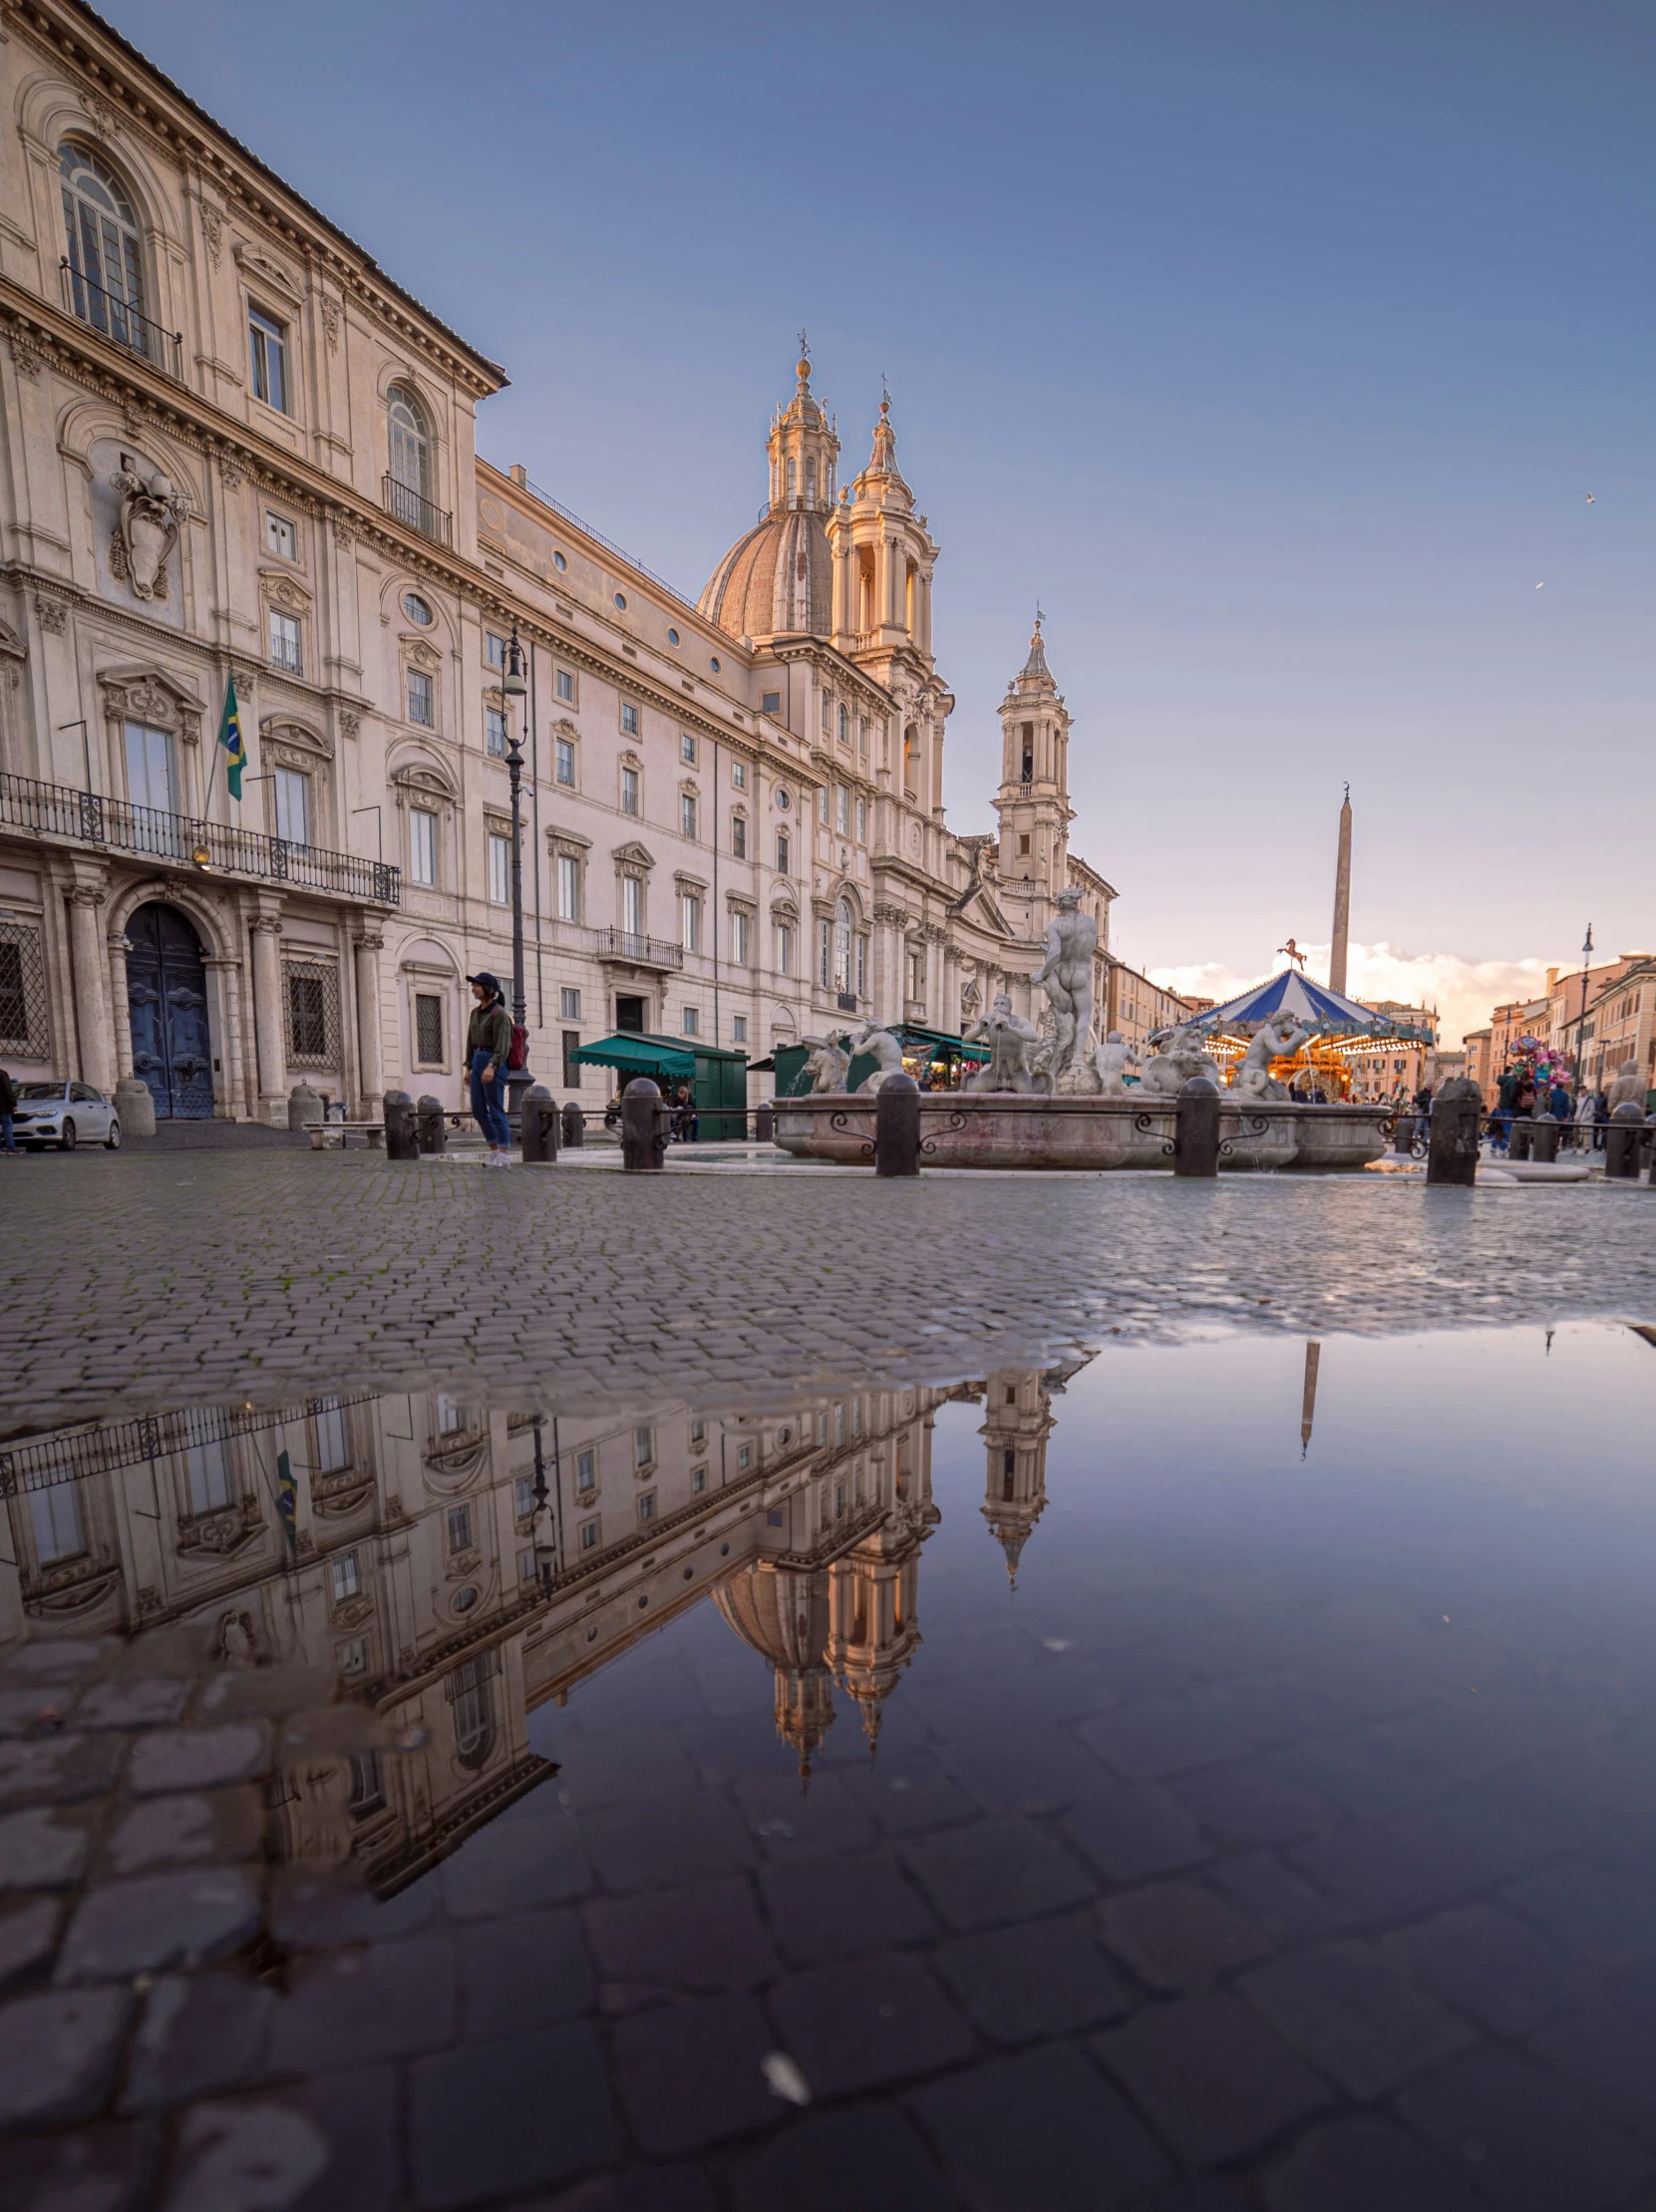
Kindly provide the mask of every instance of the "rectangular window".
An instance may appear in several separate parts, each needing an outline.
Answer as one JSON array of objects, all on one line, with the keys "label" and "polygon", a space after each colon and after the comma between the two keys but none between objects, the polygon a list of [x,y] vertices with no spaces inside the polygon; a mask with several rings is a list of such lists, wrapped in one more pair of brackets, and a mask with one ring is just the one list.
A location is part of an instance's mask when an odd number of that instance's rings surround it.
[{"label": "rectangular window", "polygon": [[694,1007],[687,1007],[683,1009],[682,1026],[682,1033],[689,1036],[699,1035],[699,1011]]},{"label": "rectangular window", "polygon": [[832,704],[828,695],[825,693],[822,697],[821,704],[821,724],[823,732],[827,734],[830,732]]},{"label": "rectangular window", "polygon": [[572,789],[575,784],[575,748],[573,742],[560,737],[555,743],[555,779],[558,785]]},{"label": "rectangular window", "polygon": [[513,1488],[514,1516],[519,1519],[527,1518],[533,1512],[533,1482],[529,1476],[520,1476],[514,1479]]},{"label": "rectangular window", "polygon": [[505,757],[507,744],[506,719],[503,710],[489,705],[486,709],[486,743],[488,754],[497,757]]},{"label": "rectangular window", "polygon": [[450,1434],[463,1431],[466,1425],[465,1408],[453,1395],[439,1393],[437,1401],[439,1433]]},{"label": "rectangular window", "polygon": [[410,815],[410,871],[412,880],[419,885],[435,888],[438,880],[438,817],[434,812],[418,807],[412,809]]},{"label": "rectangular window", "polygon": [[739,1468],[744,1470],[750,1467],[752,1462],[752,1445],[744,1444],[738,1449],[737,1462]]},{"label": "rectangular window", "polygon": [[443,1001],[440,995],[422,993],[415,996],[416,1061],[423,1066],[439,1066],[444,1062],[443,1033]]},{"label": "rectangular window", "polygon": [[698,952],[700,947],[702,903],[698,894],[686,893],[681,895],[681,947],[688,952]]},{"label": "rectangular window", "polygon": [[653,1490],[640,1494],[637,1503],[638,1520],[642,1523],[651,1521],[655,1518],[656,1496]]},{"label": "rectangular window", "polygon": [[31,1515],[37,1562],[42,1565],[78,1555],[86,1549],[78,1503],[79,1482],[59,1481],[29,1492]]},{"label": "rectangular window", "polygon": [[266,550],[274,556],[292,562],[297,560],[297,536],[295,524],[291,520],[272,511],[267,511],[265,518],[265,534]]},{"label": "rectangular window", "polygon": [[581,993],[578,987],[561,987],[560,992],[560,1018],[566,1021],[578,1021],[581,1017]]},{"label": "rectangular window", "polygon": [[300,627],[298,619],[271,609],[268,616],[269,636],[269,657],[274,665],[294,674],[301,673]]},{"label": "rectangular window", "polygon": [[573,673],[558,667],[554,674],[554,686],[556,699],[564,704],[573,704],[575,697],[575,686]]},{"label": "rectangular window", "polygon": [[817,797],[818,822],[823,826],[828,826],[830,817],[829,812],[829,794],[827,787],[818,789]]},{"label": "rectangular window", "polygon": [[747,822],[745,816],[738,814],[732,818],[732,848],[733,856],[739,859],[745,859],[747,855]]},{"label": "rectangular window", "polygon": [[447,1508],[446,1520],[448,1549],[451,1554],[465,1553],[473,1548],[473,1510],[470,1502]]},{"label": "rectangular window", "polygon": [[557,856],[557,911],[559,920],[578,921],[580,906],[580,863],[575,855],[560,852]]},{"label": "rectangular window", "polygon": [[866,844],[867,816],[866,798],[859,795],[856,801],[855,815],[856,829],[856,841],[860,844]]},{"label": "rectangular window", "polygon": [[367,1674],[369,1663],[369,1650],[368,1641],[364,1636],[351,1640],[338,1649],[338,1665],[341,1673],[349,1678]]},{"label": "rectangular window", "polygon": [[621,772],[621,807],[624,814],[638,816],[640,809],[640,780],[637,770],[624,767]]},{"label": "rectangular window", "polygon": [[581,1087],[581,1064],[573,1057],[580,1050],[581,1037],[579,1032],[566,1030],[561,1033],[562,1066],[563,1084],[566,1089],[577,1090]]},{"label": "rectangular window", "polygon": [[589,1447],[578,1452],[576,1462],[576,1486],[578,1492],[589,1492],[596,1487],[595,1451]]},{"label": "rectangular window", "polygon": [[782,695],[780,691],[770,691],[762,694],[761,712],[774,716],[780,716],[782,708]]},{"label": "rectangular window", "polygon": [[868,727],[868,722],[866,718],[859,718],[858,725],[858,749],[861,756],[866,758],[869,750]]},{"label": "rectangular window", "polygon": [[748,1040],[748,1025],[747,1018],[743,1016],[734,1016],[732,1022],[732,1037],[734,1045],[745,1045]]},{"label": "rectangular window", "polygon": [[430,728],[435,726],[433,677],[427,672],[411,668],[407,672],[407,719],[411,723]]},{"label": "rectangular window", "polygon": [[277,838],[302,847],[310,844],[309,806],[310,779],[305,773],[279,767],[273,774]]},{"label": "rectangular window", "polygon": [[171,736],[166,732],[129,721],[125,726],[129,801],[135,806],[165,812],[176,811],[176,787]]},{"label": "rectangular window", "polygon": [[637,735],[639,728],[639,712],[637,706],[628,702],[623,702],[621,706],[621,731],[627,735]]},{"label": "rectangular window", "polygon": [[584,1551],[598,1548],[600,1537],[600,1522],[596,1519],[581,1523],[579,1530],[579,1546]]},{"label": "rectangular window", "polygon": [[510,880],[511,842],[508,835],[490,833],[487,840],[488,854],[488,896],[490,903],[503,906],[510,904]]},{"label": "rectangular window", "polygon": [[249,328],[252,386],[255,397],[278,411],[288,412],[285,327],[255,309],[249,309]]},{"label": "rectangular window", "polygon": [[730,945],[732,963],[743,967],[748,964],[749,948],[749,917],[745,911],[735,910],[730,915]]},{"label": "rectangular window", "polygon": [[681,823],[681,834],[693,839],[697,836],[697,801],[695,795],[688,793],[681,793],[680,813]]},{"label": "rectangular window", "polygon": [[646,1425],[637,1425],[634,1431],[634,1451],[635,1467],[642,1469],[653,1463],[655,1455],[655,1448],[653,1427]]},{"label": "rectangular window", "polygon": [[644,934],[645,907],[644,902],[644,884],[641,878],[629,875],[622,879],[622,927],[625,932],[640,936]]},{"label": "rectangular window", "polygon": [[331,1052],[330,995],[330,972],[315,964],[284,964],[283,977],[287,1001],[289,1058],[297,1065],[326,1066],[337,1057]]},{"label": "rectangular window", "polygon": [[776,925],[776,969],[781,976],[791,976],[794,972],[794,933],[790,924],[780,923]]},{"label": "rectangular window", "polygon": [[697,741],[693,734],[681,731],[681,762],[693,766],[697,758]]},{"label": "rectangular window", "polygon": [[777,835],[777,872],[786,877],[790,872],[791,852],[790,838],[787,832],[779,831]]},{"label": "rectangular window", "polygon": [[866,934],[858,934],[855,940],[855,987],[858,997],[868,996],[868,983],[867,979],[868,965],[869,939]]},{"label": "rectangular window", "polygon": [[226,1439],[220,1437],[187,1446],[186,1469],[190,1510],[194,1515],[229,1507],[235,1501]]},{"label": "rectangular window", "polygon": [[700,1494],[705,1492],[707,1481],[707,1470],[704,1464],[691,1469],[691,1487],[693,1494]]},{"label": "rectangular window", "polygon": [[356,1815],[363,1815],[384,1805],[384,1792],[379,1753],[373,1749],[350,1755],[352,1783],[347,1810]]},{"label": "rectangular window", "polygon": [[344,1411],[338,1399],[327,1399],[317,1405],[314,1417],[318,1472],[336,1472],[348,1467],[350,1460]]},{"label": "rectangular window", "polygon": [[497,670],[504,670],[506,656],[506,641],[499,635],[491,631],[486,631],[485,641],[486,659],[489,666]]},{"label": "rectangular window", "polygon": [[330,1563],[330,1578],[333,1601],[337,1603],[359,1594],[361,1587],[358,1554],[354,1550],[334,1556]]},{"label": "rectangular window", "polygon": [[849,834],[850,817],[849,804],[850,795],[847,787],[840,785],[835,787],[835,826],[840,835]]},{"label": "rectangular window", "polygon": [[839,744],[849,744],[849,718],[846,706],[840,705],[837,710],[837,722],[836,733]]},{"label": "rectangular window", "polygon": [[732,765],[732,787],[739,790],[745,790],[747,787],[747,767],[745,763],[738,761]]},{"label": "rectangular window", "polygon": [[832,937],[832,924],[825,918],[819,925],[819,980],[822,986],[830,987],[833,982]]},{"label": "rectangular window", "polygon": [[531,1548],[520,1551],[517,1556],[519,1582],[529,1582],[535,1578],[535,1553]]}]

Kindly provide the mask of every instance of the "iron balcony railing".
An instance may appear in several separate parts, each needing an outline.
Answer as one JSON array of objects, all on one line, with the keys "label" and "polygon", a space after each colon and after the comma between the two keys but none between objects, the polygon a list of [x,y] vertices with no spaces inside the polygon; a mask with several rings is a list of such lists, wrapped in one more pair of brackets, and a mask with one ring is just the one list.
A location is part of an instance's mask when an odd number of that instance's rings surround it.
[{"label": "iron balcony railing", "polygon": [[401,871],[398,867],[253,831],[139,806],[102,794],[8,775],[0,775],[0,823],[41,835],[67,839],[196,870],[274,881],[385,905],[401,904]]},{"label": "iron balcony railing", "polygon": [[598,958],[621,960],[633,965],[680,971],[684,964],[684,948],[674,943],[615,928],[602,928],[591,932],[596,941],[594,949]]},{"label": "iron balcony railing", "polygon": [[440,509],[420,493],[388,473],[383,476],[383,501],[385,509],[392,517],[424,536],[447,547],[452,545],[452,514]]},{"label": "iron balcony railing", "polygon": [[67,257],[60,258],[60,272],[65,305],[71,314],[129,352],[135,353],[176,381],[182,382],[182,333],[169,332],[75,268]]}]

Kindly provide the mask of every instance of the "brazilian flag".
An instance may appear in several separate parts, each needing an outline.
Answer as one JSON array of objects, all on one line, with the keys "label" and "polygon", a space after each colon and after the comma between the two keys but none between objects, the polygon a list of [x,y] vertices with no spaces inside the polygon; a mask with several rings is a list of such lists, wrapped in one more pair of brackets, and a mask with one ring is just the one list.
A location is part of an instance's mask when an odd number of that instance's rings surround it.
[{"label": "brazilian flag", "polygon": [[247,763],[247,755],[240,722],[232,675],[227,678],[225,699],[217,742],[226,750],[226,782],[231,796],[239,802],[242,795],[242,776]]}]

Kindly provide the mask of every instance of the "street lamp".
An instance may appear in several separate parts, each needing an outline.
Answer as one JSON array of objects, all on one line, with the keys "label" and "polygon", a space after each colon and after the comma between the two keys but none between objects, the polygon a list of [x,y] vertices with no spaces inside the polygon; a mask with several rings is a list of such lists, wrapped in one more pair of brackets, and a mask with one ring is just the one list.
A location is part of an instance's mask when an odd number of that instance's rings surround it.
[{"label": "street lamp", "polygon": [[524,1067],[506,1071],[508,1112],[515,1118],[520,1115],[522,1096],[533,1080],[527,1067],[525,974],[523,927],[521,851],[521,779],[522,775],[521,726],[528,688],[525,676],[523,651],[513,624],[507,651],[501,689],[509,708],[516,705],[518,712],[506,714],[506,747],[511,812],[510,897],[512,920],[512,1022],[524,1038]]},{"label": "street lamp", "polygon": [[1574,1070],[1574,1085],[1578,1099],[1582,1078],[1582,1066],[1584,1047],[1584,1024],[1588,986],[1588,970],[1593,949],[1592,929],[1589,922],[1582,949],[1581,1003],[1577,1026],[1578,1031]]},{"label": "street lamp", "polygon": [[542,1417],[535,1416],[532,1422],[534,1459],[533,1508],[533,1557],[535,1578],[544,1596],[550,1598],[557,1561],[554,1524],[548,1509],[549,1499],[542,1444]]}]

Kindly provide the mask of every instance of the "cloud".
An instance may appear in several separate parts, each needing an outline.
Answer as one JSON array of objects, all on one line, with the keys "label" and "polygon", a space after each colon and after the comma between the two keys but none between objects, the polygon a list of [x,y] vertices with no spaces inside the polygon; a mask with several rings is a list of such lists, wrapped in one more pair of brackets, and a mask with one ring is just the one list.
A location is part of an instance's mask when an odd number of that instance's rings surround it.
[{"label": "cloud", "polygon": [[[1544,992],[1548,962],[1538,957],[1507,961],[1471,961],[1451,953],[1414,954],[1382,941],[1373,945],[1350,945],[1348,965],[1348,995],[1367,1003],[1387,1000],[1439,1009],[1441,1042],[1452,1047],[1459,1044],[1467,1031],[1488,1025],[1494,1004]],[[1219,962],[1180,968],[1150,969],[1151,981],[1178,993],[1211,997],[1221,1002],[1264,978],[1238,975]],[[1329,945],[1306,946],[1308,974],[1319,980],[1327,979]]]}]

